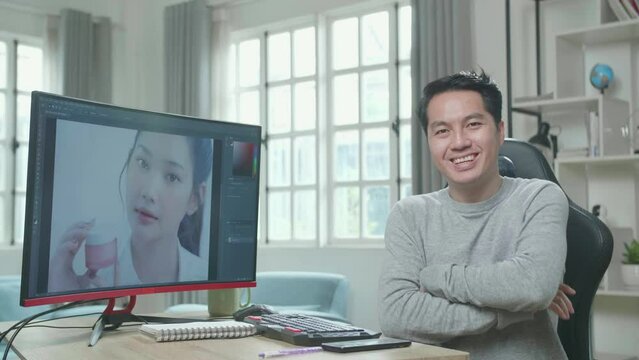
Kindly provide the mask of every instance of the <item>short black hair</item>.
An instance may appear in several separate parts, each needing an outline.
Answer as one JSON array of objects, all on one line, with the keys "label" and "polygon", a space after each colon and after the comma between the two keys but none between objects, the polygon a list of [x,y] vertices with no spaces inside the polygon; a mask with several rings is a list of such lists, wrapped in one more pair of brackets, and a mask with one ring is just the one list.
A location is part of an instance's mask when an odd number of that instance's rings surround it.
[{"label": "short black hair", "polygon": [[492,79],[482,70],[479,74],[473,71],[464,71],[437,79],[427,84],[423,90],[423,95],[418,104],[418,119],[426,134],[428,125],[427,109],[432,98],[439,94],[450,91],[461,91],[466,90],[478,92],[482,98],[486,111],[492,115],[497,126],[501,120],[502,95],[498,87]]}]

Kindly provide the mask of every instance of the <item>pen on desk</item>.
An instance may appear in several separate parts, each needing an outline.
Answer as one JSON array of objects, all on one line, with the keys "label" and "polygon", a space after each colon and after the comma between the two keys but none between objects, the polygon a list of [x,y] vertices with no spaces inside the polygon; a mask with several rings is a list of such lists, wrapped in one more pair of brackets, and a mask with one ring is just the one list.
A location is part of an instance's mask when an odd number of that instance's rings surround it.
[{"label": "pen on desk", "polygon": [[258,354],[259,359],[293,355],[304,354],[322,351],[322,346],[317,346],[315,347],[308,347],[300,348],[284,349],[280,350],[263,352]]}]

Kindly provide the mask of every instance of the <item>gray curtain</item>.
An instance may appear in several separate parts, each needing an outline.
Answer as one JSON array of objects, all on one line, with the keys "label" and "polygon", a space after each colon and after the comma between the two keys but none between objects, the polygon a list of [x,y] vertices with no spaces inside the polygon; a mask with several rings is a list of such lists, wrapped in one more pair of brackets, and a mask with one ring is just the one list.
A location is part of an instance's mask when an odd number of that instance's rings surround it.
[{"label": "gray curtain", "polygon": [[170,112],[200,117],[210,118],[211,97],[211,13],[204,0],[195,0],[166,7],[165,12],[165,80],[166,110]]},{"label": "gray curtain", "polygon": [[[412,51],[411,58],[412,102],[416,108],[422,93],[423,87],[429,82],[438,78],[463,70],[470,70],[472,66],[471,13],[471,5],[470,0],[412,0]],[[427,193],[443,188],[444,180],[431,160],[426,138],[414,110],[412,120],[412,188],[413,194]]]},{"label": "gray curtain", "polygon": [[[212,58],[211,51],[212,32],[212,17],[211,12],[204,0],[195,0],[170,6],[165,9],[165,93],[166,111],[174,113],[207,118],[211,117],[211,76]],[[190,291],[170,293],[165,296],[165,306],[170,306],[183,303],[199,303],[206,304],[208,291]]]},{"label": "gray curtain", "polygon": [[[56,60],[57,76],[56,81],[60,83],[51,86],[65,95],[104,102],[111,102],[112,96],[112,61],[111,54],[112,50],[111,21],[107,18],[94,18],[88,13],[70,9],[64,9],[61,13],[57,40],[59,44],[50,44],[46,47],[57,52],[54,56]],[[55,30],[50,27],[55,21],[49,22],[47,38],[54,42]]]}]

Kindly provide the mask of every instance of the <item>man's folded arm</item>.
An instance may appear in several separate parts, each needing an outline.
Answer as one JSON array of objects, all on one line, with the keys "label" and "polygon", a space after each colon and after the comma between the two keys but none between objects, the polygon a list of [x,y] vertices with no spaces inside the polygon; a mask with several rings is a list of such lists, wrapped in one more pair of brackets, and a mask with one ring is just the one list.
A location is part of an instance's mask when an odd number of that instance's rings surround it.
[{"label": "man's folded arm", "polygon": [[384,267],[384,272],[380,279],[380,287],[379,312],[381,329],[386,336],[395,337],[433,344],[440,344],[460,336],[482,334],[497,325],[497,312],[490,309],[482,309],[472,305],[454,303],[419,290],[419,284],[414,280],[407,279],[402,274],[397,272],[397,266],[389,265]]},{"label": "man's folded arm", "polygon": [[409,339],[426,343],[439,344],[450,340],[456,337],[483,333],[497,325],[497,312],[491,309],[482,309],[476,306],[464,304],[457,304],[445,299],[434,296],[421,290],[419,284],[419,272],[423,266],[424,260],[420,258],[420,251],[407,230],[397,208],[391,212],[386,231],[386,242],[387,254],[380,278],[379,291],[379,304],[380,324],[383,333],[388,336]]},{"label": "man's folded arm", "polygon": [[510,259],[492,264],[473,266],[461,264],[437,264],[428,266],[421,270],[419,277],[421,286],[430,294],[441,297],[453,302],[500,309],[512,312],[533,312],[547,308],[555,295],[563,276],[566,252],[566,226],[568,214],[568,205],[567,200],[561,189],[553,184],[547,184],[537,193],[526,214],[524,229],[517,240],[517,249],[515,255]]}]

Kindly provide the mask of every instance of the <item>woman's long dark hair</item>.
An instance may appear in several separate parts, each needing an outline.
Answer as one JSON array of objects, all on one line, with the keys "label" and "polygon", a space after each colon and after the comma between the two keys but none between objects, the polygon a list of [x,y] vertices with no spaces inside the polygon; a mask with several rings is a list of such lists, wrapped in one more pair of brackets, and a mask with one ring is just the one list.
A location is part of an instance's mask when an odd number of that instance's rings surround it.
[{"label": "woman's long dark hair", "polygon": [[[193,173],[192,196],[197,197],[198,209],[191,215],[186,214],[179,225],[178,236],[181,245],[190,252],[199,257],[200,242],[203,223],[204,204],[205,200],[200,198],[199,188],[201,184],[205,184],[211,172],[212,166],[212,140],[207,138],[185,136],[187,140],[193,161]],[[127,169],[132,155],[137,144],[141,131],[137,131],[133,145],[129,152],[125,163],[120,174],[120,185],[123,176]],[[120,197],[122,201],[121,186],[120,188]]]}]

